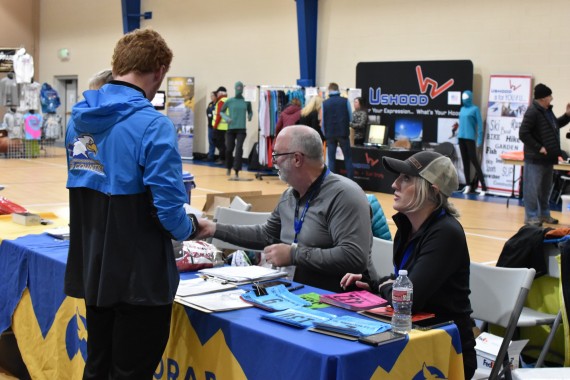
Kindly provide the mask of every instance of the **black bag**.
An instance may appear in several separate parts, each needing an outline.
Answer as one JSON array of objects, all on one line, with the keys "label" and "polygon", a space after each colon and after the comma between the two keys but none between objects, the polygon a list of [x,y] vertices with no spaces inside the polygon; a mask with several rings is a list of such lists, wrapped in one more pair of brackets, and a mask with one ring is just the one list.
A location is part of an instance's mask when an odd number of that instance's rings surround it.
[{"label": "black bag", "polygon": [[259,160],[258,147],[258,142],[254,143],[254,144],[248,157],[248,170],[251,171],[259,170],[260,168]]}]

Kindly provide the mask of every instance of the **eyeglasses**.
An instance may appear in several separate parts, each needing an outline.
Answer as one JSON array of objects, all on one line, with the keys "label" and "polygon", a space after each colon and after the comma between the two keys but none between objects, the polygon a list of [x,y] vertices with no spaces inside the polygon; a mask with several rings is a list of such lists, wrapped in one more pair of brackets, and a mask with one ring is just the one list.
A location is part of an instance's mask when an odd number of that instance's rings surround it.
[{"label": "eyeglasses", "polygon": [[275,161],[277,157],[287,155],[291,155],[297,153],[298,153],[302,155],[304,154],[300,152],[295,152],[279,153],[273,152],[272,155],[272,160]]}]

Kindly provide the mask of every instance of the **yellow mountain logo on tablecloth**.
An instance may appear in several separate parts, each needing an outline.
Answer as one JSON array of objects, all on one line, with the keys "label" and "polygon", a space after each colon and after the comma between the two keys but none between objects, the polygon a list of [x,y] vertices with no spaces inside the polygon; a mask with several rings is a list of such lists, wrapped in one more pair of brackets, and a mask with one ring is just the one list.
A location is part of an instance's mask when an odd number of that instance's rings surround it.
[{"label": "yellow mountain logo on tablecloth", "polygon": [[[393,367],[388,371],[379,366],[374,373],[371,379],[410,379],[417,380],[440,379],[454,379],[463,377],[462,354],[457,353],[450,341],[451,337],[448,333],[443,330],[437,329],[427,331],[411,331],[410,335],[414,340],[414,344],[408,344],[401,353]],[[423,356],[425,360],[422,366],[410,366],[410,362],[415,364],[416,360],[410,360],[419,356]],[[449,368],[449,373],[445,373],[439,368]],[[429,363],[439,363],[437,368]],[[443,363],[447,357],[449,363]]]},{"label": "yellow mountain logo on tablecloth", "polygon": [[183,306],[175,303],[173,309],[170,337],[168,344],[160,364],[155,373],[154,379],[197,379],[228,379],[237,380],[246,378],[242,368],[227,345],[223,332],[219,330],[206,342],[202,345],[189,319]]}]

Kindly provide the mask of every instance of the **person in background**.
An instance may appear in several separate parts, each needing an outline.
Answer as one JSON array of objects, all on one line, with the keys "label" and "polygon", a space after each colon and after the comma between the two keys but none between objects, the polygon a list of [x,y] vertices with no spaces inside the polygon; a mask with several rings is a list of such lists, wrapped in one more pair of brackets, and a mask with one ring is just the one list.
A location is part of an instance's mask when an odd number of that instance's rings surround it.
[{"label": "person in background", "polygon": [[550,216],[549,199],[553,176],[553,165],[558,163],[559,155],[566,159],[566,154],[561,150],[559,130],[570,122],[570,102],[566,106],[566,113],[556,119],[552,109],[552,90],[544,84],[540,83],[534,87],[534,101],[525,113],[519,131],[519,138],[524,144],[523,192],[525,212],[525,224],[540,226],[544,223],[557,224],[558,220]]},{"label": "person in background", "polygon": [[99,72],[94,75],[89,81],[88,88],[91,90],[96,90],[100,88],[104,85],[108,83],[113,80],[112,71],[113,70],[107,69]]},{"label": "person in background", "polygon": [[350,122],[350,126],[354,131],[354,145],[360,146],[364,145],[366,132],[366,129],[368,125],[368,113],[366,109],[366,104],[364,98],[360,97],[354,98],[354,111],[352,115],[352,121]]},{"label": "person in background", "polygon": [[[481,147],[483,142],[483,123],[479,107],[473,104],[473,95],[471,91],[467,90],[462,95],[463,105],[460,110],[459,117],[457,137],[461,154],[466,184],[466,188],[462,191],[467,194],[476,189],[479,181],[482,189],[478,196],[484,196],[487,191],[487,187],[485,183],[485,179],[478,159],[477,148]],[[472,163],[476,171],[476,177],[473,183],[473,188],[470,184],[471,179],[470,172],[470,167]]]},{"label": "person in background", "polygon": [[239,172],[242,168],[243,152],[243,145],[247,134],[246,125],[246,116],[248,121],[251,121],[253,115],[251,103],[245,100],[243,96],[244,87],[243,83],[239,81],[235,83],[235,97],[228,99],[221,109],[220,114],[223,119],[227,122],[228,128],[226,135],[226,163],[227,175],[231,175],[231,169],[234,169],[235,175],[231,180],[239,180]]},{"label": "person in background", "polygon": [[178,152],[175,126],[167,117],[154,109],[151,102],[170,67],[173,55],[163,38],[156,31],[138,29],[123,36],[115,46],[112,61],[113,80],[99,89],[84,91],[84,100],[74,105],[66,134],[70,220],[70,243],[64,283],[65,295],[86,300],[87,354],[83,379],[152,379],[169,339],[172,304],[179,281],[172,241],[191,239],[196,231],[197,219],[187,216],[183,205],[188,201],[182,177],[182,161]]},{"label": "person in background", "polygon": [[219,153],[219,157],[216,163],[220,164],[224,164],[226,159],[226,143],[225,139],[228,126],[227,122],[221,116],[221,111],[227,99],[227,91],[225,87],[221,86],[216,90],[217,100],[215,106],[215,110],[213,116],[212,126],[214,130],[213,132],[214,142],[217,149]]},{"label": "person in background", "polygon": [[301,104],[300,99],[294,98],[287,107],[284,108],[279,117],[276,126],[276,130],[275,135],[277,136],[282,129],[289,126],[293,125],[298,124],[301,114]]},{"label": "person in background", "polygon": [[[475,349],[475,341],[472,329],[474,324],[470,317],[472,312],[469,297],[470,258],[464,230],[458,220],[458,212],[448,199],[458,186],[458,180],[456,170],[451,160],[447,157],[431,151],[421,151],[403,161],[383,156],[383,165],[389,171],[399,175],[392,185],[394,192],[394,209],[399,212],[392,218],[398,228],[394,240],[393,262],[395,274],[401,269],[406,269],[414,288],[412,312],[433,312],[439,322],[453,320],[458,327],[462,346],[465,375],[465,379],[471,379],[477,367]],[[397,276],[393,275],[382,278],[371,278],[361,274],[347,273],[341,281],[340,285],[345,288],[353,284],[360,288],[376,292],[391,303],[392,284]]]},{"label": "person in background", "polygon": [[316,95],[312,97],[302,109],[300,114],[300,118],[298,124],[303,125],[309,126],[317,131],[322,140],[324,140],[324,136],[321,129],[321,123],[320,116],[321,118],[322,96]]},{"label": "person in background", "polygon": [[328,87],[329,94],[329,98],[323,102],[322,109],[322,126],[327,143],[327,153],[328,165],[331,171],[335,173],[335,163],[337,146],[340,146],[344,157],[345,166],[348,178],[353,179],[354,175],[349,137],[350,137],[350,131],[349,127],[352,120],[352,110],[349,100],[340,96],[339,87],[337,83],[330,83]]},{"label": "person in background", "polygon": [[214,116],[215,108],[217,100],[216,92],[210,92],[210,101],[207,107],[206,114],[207,112],[207,123],[208,139],[209,147],[207,156],[206,161],[210,162],[214,162],[215,149],[216,147],[214,141],[214,129],[212,125]]},{"label": "person in background", "polygon": [[277,136],[273,152],[273,163],[279,170],[279,178],[290,186],[283,194],[275,209],[264,225],[225,225],[200,218],[197,239],[212,237],[254,250],[263,250],[267,262],[277,267],[296,266],[294,280],[308,285],[335,292],[341,292],[340,282],[347,269],[375,277],[376,273],[371,263],[370,253],[372,242],[371,213],[369,203],[362,189],[354,182],[331,172],[323,162],[322,141],[315,130],[304,125],[288,126]]}]

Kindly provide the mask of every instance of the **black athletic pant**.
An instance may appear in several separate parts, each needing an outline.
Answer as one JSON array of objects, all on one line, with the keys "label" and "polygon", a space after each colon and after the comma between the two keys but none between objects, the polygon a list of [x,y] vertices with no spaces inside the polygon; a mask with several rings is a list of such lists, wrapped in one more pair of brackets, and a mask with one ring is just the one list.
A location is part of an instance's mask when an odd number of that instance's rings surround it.
[{"label": "black athletic pant", "polygon": [[[246,129],[229,129],[226,133],[226,168],[231,169],[233,168],[236,172],[241,171],[242,167],[243,155],[243,146],[246,136]],[[233,153],[235,147],[235,157]]]},{"label": "black athletic pant", "polygon": [[169,338],[172,304],[160,306],[139,306],[123,304],[112,307],[104,307],[86,306],[86,315],[88,336],[87,345],[87,359],[84,371],[83,380],[115,379],[152,380],[155,371],[159,364]]},{"label": "black athletic pant", "polygon": [[[471,178],[470,175],[470,162],[474,165],[476,172],[477,178],[481,184],[483,191],[487,191],[485,181],[481,167],[479,162],[477,158],[476,145],[474,140],[469,139],[465,139],[459,138],[458,141],[463,163],[466,185],[470,185]],[[477,182],[474,182],[474,191],[477,186]]]},{"label": "black athletic pant", "polygon": [[227,131],[223,130],[214,129],[214,143],[219,152],[219,158],[220,160],[225,161],[226,157],[226,143],[225,138],[226,132]]}]

